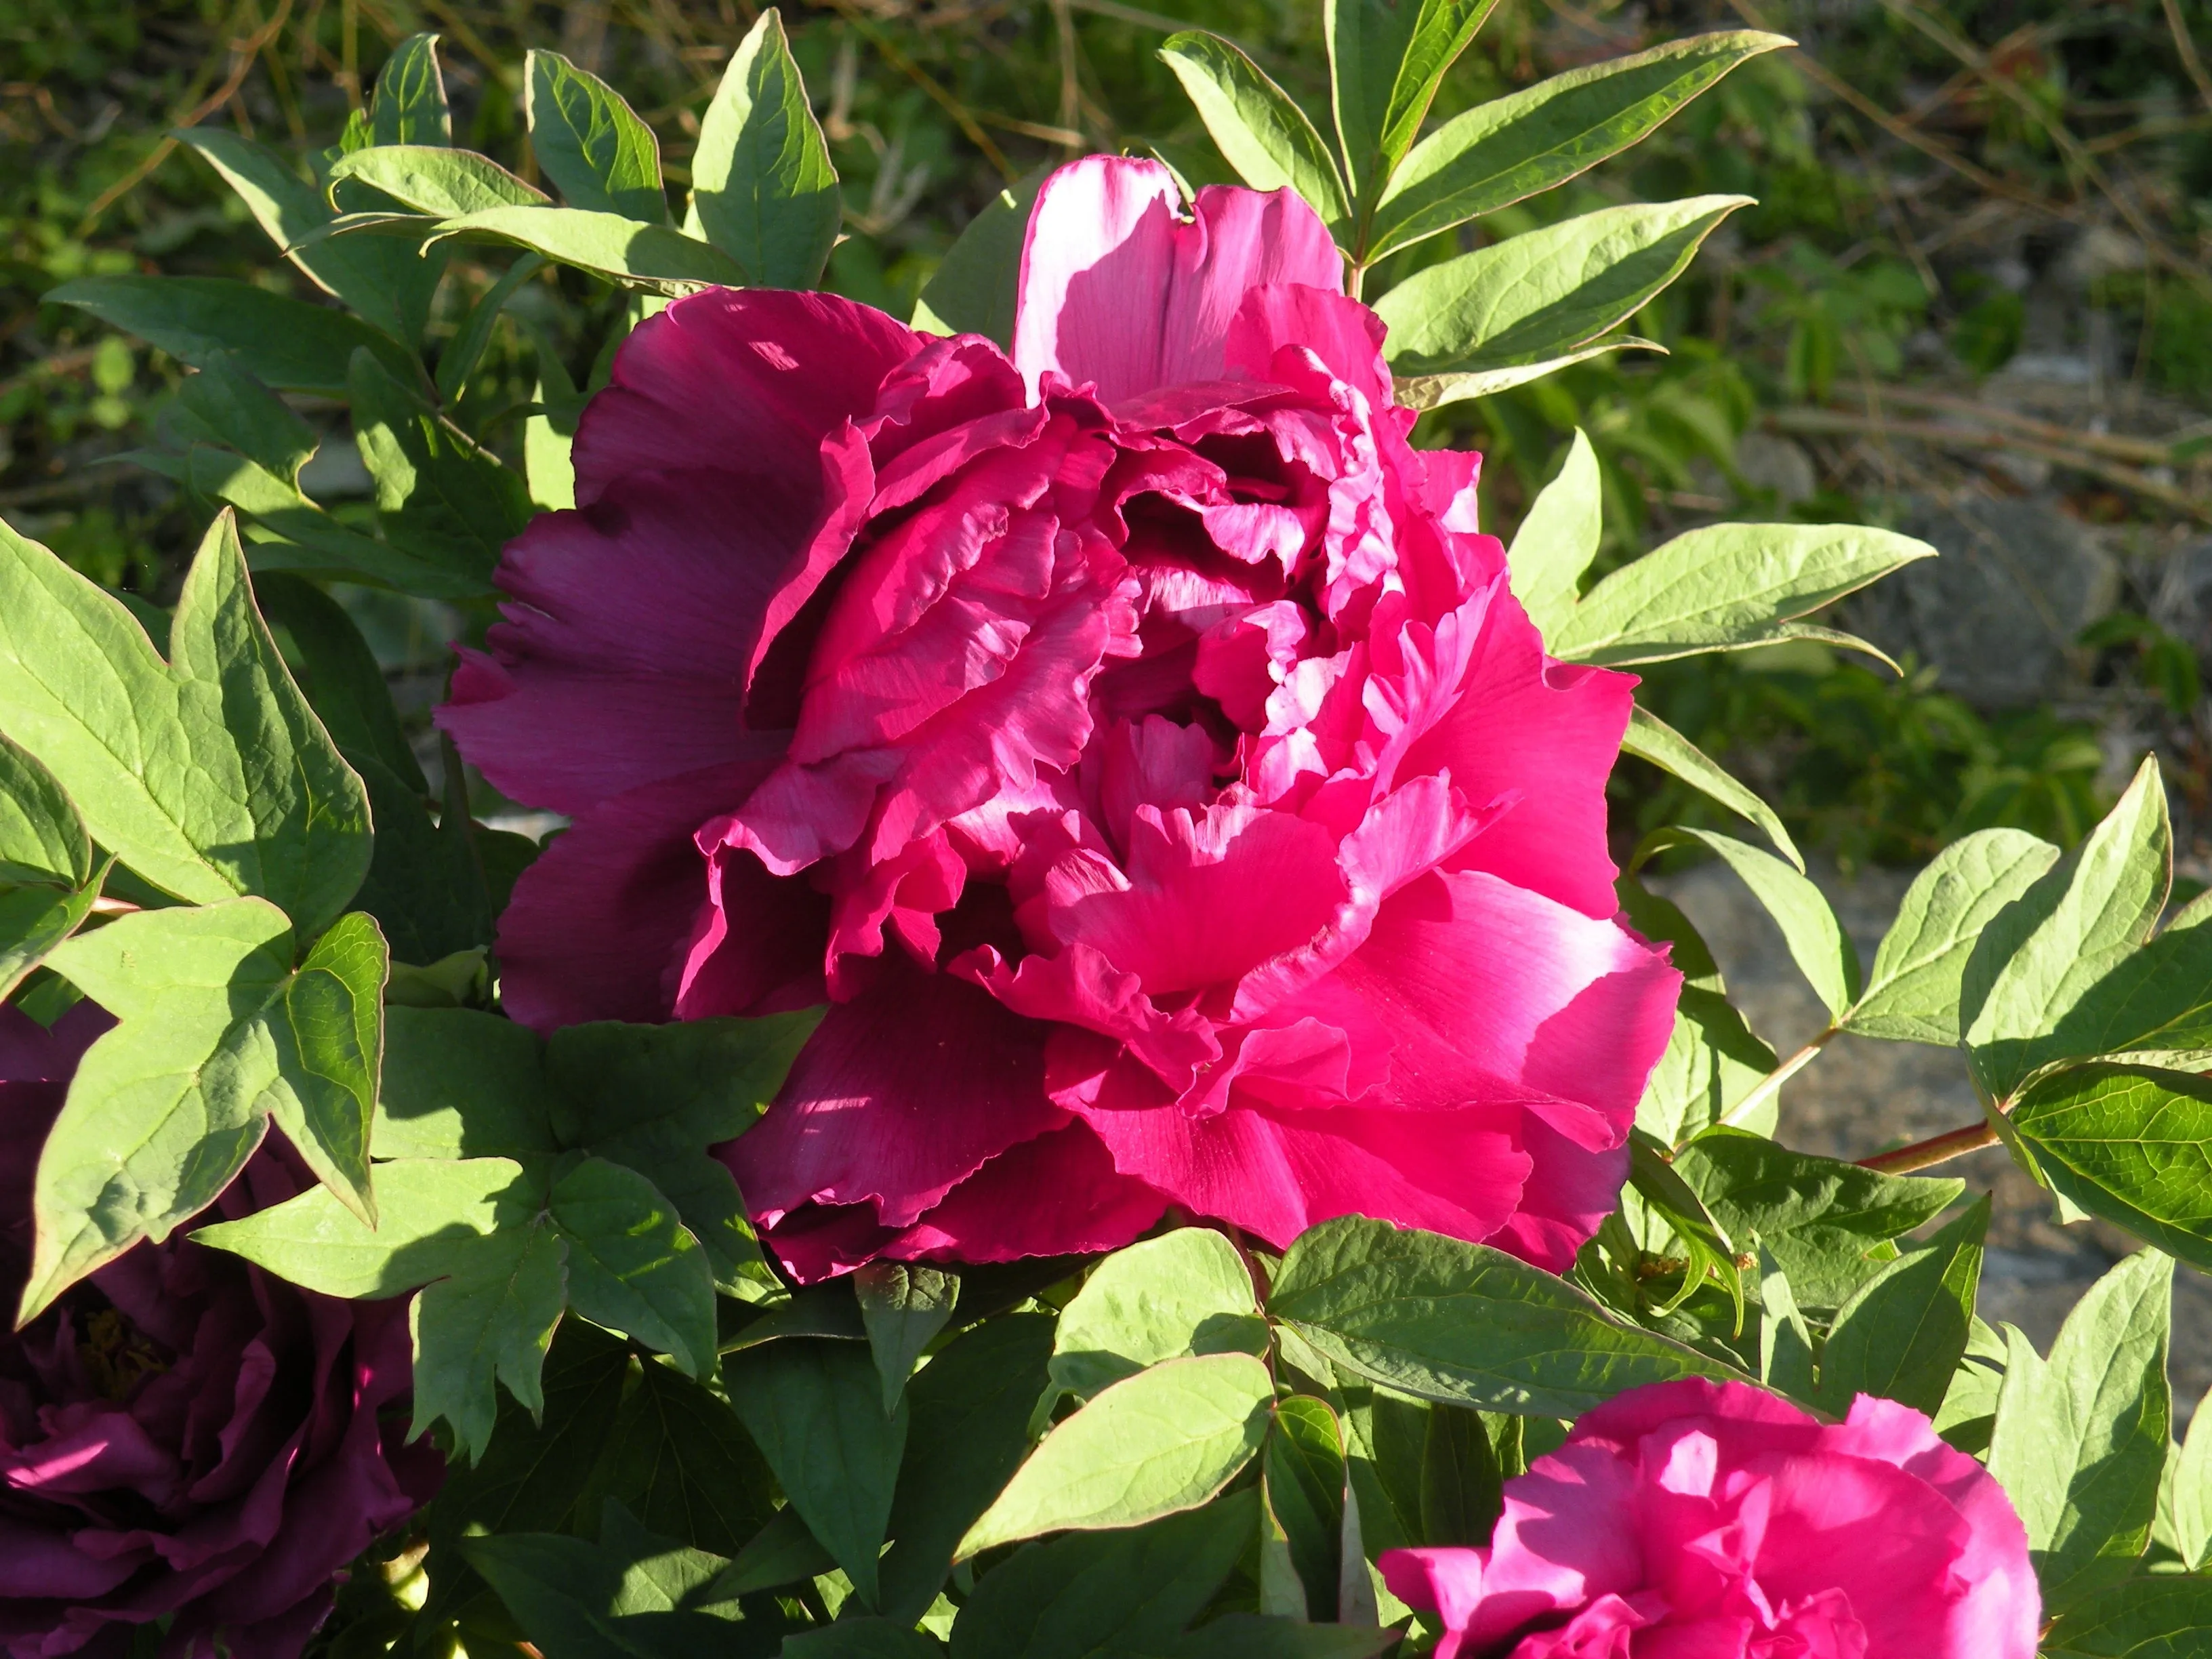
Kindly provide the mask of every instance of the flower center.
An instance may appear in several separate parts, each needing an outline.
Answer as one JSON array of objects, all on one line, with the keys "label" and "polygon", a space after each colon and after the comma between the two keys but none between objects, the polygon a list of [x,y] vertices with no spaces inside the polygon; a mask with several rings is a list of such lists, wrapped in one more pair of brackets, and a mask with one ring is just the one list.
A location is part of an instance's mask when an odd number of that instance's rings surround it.
[{"label": "flower center", "polygon": [[95,1394],[118,1405],[125,1402],[147,1378],[167,1371],[170,1364],[161,1351],[119,1311],[110,1306],[94,1314],[87,1320],[76,1348],[86,1375]]}]

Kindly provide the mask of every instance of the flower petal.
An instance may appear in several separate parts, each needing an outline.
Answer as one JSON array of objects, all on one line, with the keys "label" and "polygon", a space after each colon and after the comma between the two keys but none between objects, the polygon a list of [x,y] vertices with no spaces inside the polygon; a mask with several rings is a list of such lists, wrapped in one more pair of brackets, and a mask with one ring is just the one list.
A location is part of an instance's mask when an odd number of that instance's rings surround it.
[{"label": "flower petal", "polygon": [[1067,1121],[1067,1114],[1047,1099],[1042,1087],[1044,1026],[1016,1017],[966,980],[927,970],[896,951],[882,958],[870,988],[851,1001],[834,1005],[794,1064],[780,1096],[757,1127],[716,1151],[734,1173],[753,1214],[772,1224],[802,1206],[872,1204],[884,1225],[906,1227],[990,1158]]},{"label": "flower petal", "polygon": [[1231,324],[1249,289],[1266,283],[1297,283],[1341,292],[1343,263],[1325,227],[1309,205],[1287,189],[1267,193],[1212,185],[1199,191],[1191,219],[1180,218],[1180,192],[1168,168],[1153,161],[1096,155],[1064,166],[1044,183],[1031,216],[1024,252],[1013,358],[1035,393],[1046,373],[1056,372],[1075,385],[1094,384],[1109,404],[1181,383],[1218,380],[1224,372]]},{"label": "flower petal", "polygon": [[501,965],[502,1002],[512,1018],[540,1031],[590,1020],[660,1021],[669,1018],[690,941],[708,920],[708,864],[693,839],[700,823],[744,795],[767,768],[763,758],[665,779],[610,800],[580,817],[524,872],[499,925],[496,950]]},{"label": "flower petal", "polygon": [[579,505],[595,502],[617,479],[637,472],[695,469],[730,472],[775,486],[776,479],[811,478],[821,443],[842,425],[870,414],[885,377],[929,342],[875,309],[830,294],[761,289],[709,289],[676,301],[638,325],[616,354],[610,386],[592,398],[580,422],[573,451]]}]

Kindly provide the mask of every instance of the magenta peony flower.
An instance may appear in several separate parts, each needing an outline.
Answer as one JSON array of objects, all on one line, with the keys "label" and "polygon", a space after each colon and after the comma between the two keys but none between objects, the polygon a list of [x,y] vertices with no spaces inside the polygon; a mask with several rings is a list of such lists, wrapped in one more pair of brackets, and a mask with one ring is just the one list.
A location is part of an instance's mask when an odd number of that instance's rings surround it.
[{"label": "magenta peony flower", "polygon": [[[0,1650],[11,1659],[82,1653],[112,1659],[131,1653],[138,1629],[168,1615],[163,1659],[202,1659],[221,1649],[240,1659],[293,1659],[331,1607],[334,1575],[379,1535],[428,1501],[442,1474],[434,1449],[402,1445],[409,1419],[386,1410],[404,1400],[411,1373],[405,1301],[349,1304],[300,1291],[229,1255],[174,1236],[163,1246],[143,1243],[71,1291],[25,1330],[0,1335]],[[81,1004],[47,1033],[17,1010],[0,1007],[0,1297],[14,1310],[30,1263],[32,1183],[38,1155],[81,1052],[110,1023],[100,1009]],[[216,1207],[231,1218],[291,1195],[304,1185],[271,1147],[258,1153]]]},{"label": "magenta peony flower", "polygon": [[1862,1394],[1843,1425],[1825,1424],[1786,1401],[1747,1385],[1691,1380],[1633,1389],[1581,1418],[1560,1449],[1505,1486],[1505,1509],[1490,1547],[1388,1551],[1379,1563],[1389,1588],[1413,1607],[1438,1611],[1447,1631],[1434,1659],[2033,1659],[2041,1604],[2023,1527],[1999,1485],[1976,1461],[1947,1446],[1917,1411]]},{"label": "magenta peony flower", "polygon": [[582,419],[574,449],[579,510],[541,517],[502,562],[507,621],[460,665],[440,720],[501,790],[575,819],[520,883],[498,939],[507,1007],[527,1024],[683,1018],[831,1003],[772,1110],[725,1154],[783,1261],[806,1279],[879,1256],[981,1261],[1119,1247],[1171,1210],[1229,1221],[1275,1243],[1346,1212],[1486,1241],[1559,1269],[1616,1201],[1633,1108],[1668,1035],[1679,975],[1617,921],[1602,792],[1631,708],[1632,678],[1551,661],[1508,586],[1500,544],[1474,529],[1475,454],[1410,448],[1371,313],[1341,293],[1341,260],[1317,217],[1291,193],[1206,189],[1187,220],[1165,168],[1094,156],[1048,181],[1030,227],[1012,358],[982,337],[932,338],[835,296],[763,291],[701,293],[638,328]]}]

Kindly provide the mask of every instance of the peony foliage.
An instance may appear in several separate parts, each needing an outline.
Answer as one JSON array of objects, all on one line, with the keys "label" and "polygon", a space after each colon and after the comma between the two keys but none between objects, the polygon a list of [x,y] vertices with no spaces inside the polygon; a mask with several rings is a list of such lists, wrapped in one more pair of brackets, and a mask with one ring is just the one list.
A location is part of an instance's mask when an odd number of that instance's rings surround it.
[{"label": "peony foliage", "polygon": [[[1615,205],[1462,252],[1376,293],[1388,255],[1563,183],[1630,145],[1779,36],[1718,33],[1570,72],[1428,129],[1428,106],[1488,5],[1329,0],[1332,107],[1318,124],[1231,41],[1185,32],[1161,52],[1243,185],[1192,191],[1157,161],[1093,156],[1008,188],[951,251],[906,321],[815,291],[842,223],[836,173],[775,10],[762,13],[708,106],[679,216],[649,126],[597,76],[540,50],[519,77],[538,183],[453,145],[434,36],[408,40],[312,179],[247,137],[183,132],[328,304],[215,279],[95,276],[55,292],[191,367],[155,467],[213,518],[173,611],[110,592],[0,532],[0,1640],[9,1656],[1492,1656],[1990,1659],[2197,1651],[2212,1630],[2212,1430],[2201,1410],[2179,1444],[2166,1367],[2172,1273],[2212,1270],[2212,905],[2171,906],[2172,840],[2155,763],[2073,852],[1998,829],[1945,848],[1864,963],[1770,806],[1633,700],[1637,665],[1839,635],[1823,608],[1934,550],[1874,527],[1734,524],[1692,531],[1598,577],[1600,477],[1581,435],[1508,546],[1479,527],[1479,456],[1413,443],[1418,415],[1609,351],[1742,199]],[[2144,1243],[2081,1302],[2049,1353],[1976,1314],[1989,1205],[1927,1168],[1998,1141],[2053,1197]],[[1956,1050],[1986,1121],[1850,1164],[1776,1139],[1783,1089],[1840,1033]],[[1787,1057],[1748,1029],[1695,928],[1639,874],[1669,848],[1717,855],[1771,914],[1831,1023]],[[498,613],[455,662],[434,790],[333,583]],[[465,397],[509,301],[560,264],[628,296],[584,387],[548,347],[517,435]],[[1626,751],[1702,790],[1757,837],[1662,829],[1614,864],[1605,781]],[[343,403],[374,496],[343,520],[304,493],[302,395]],[[462,764],[568,827],[536,841],[473,817]],[[464,294],[457,251],[497,270]]]}]

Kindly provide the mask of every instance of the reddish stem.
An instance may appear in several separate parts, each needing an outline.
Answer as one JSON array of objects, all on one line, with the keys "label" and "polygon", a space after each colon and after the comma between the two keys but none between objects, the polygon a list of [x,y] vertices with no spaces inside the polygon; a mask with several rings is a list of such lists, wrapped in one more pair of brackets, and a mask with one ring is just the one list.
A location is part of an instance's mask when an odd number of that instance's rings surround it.
[{"label": "reddish stem", "polygon": [[1858,1161],[1859,1166],[1893,1175],[1909,1174],[1996,1144],[1999,1137],[1994,1127],[1985,1122],[1944,1133],[1937,1136]]}]

